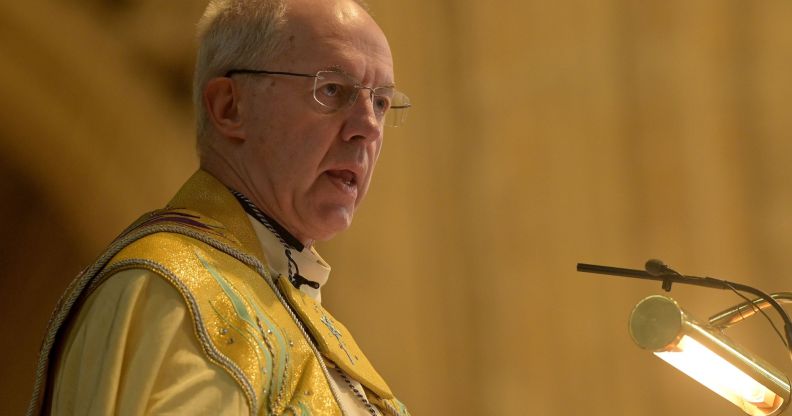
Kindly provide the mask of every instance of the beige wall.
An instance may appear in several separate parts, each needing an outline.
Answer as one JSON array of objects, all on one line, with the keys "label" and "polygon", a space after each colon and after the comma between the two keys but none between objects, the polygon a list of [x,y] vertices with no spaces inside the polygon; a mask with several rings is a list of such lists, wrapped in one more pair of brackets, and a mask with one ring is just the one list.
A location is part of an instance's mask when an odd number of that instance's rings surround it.
[{"label": "beige wall", "polygon": [[[399,83],[416,104],[405,127],[390,131],[371,193],[350,230],[321,248],[335,270],[324,302],[342,319],[414,414],[739,415],[738,411],[632,344],[626,331],[626,316],[638,299],[660,291],[659,284],[575,273],[576,261],[639,268],[648,257],[661,257],[685,273],[721,276],[772,291],[792,290],[786,255],[792,246],[792,118],[789,114],[792,80],[792,3],[784,0],[627,2],[621,1],[369,1],[392,43]],[[116,3],[30,0],[0,4],[0,173],[5,223],[0,256],[5,273],[0,280],[2,407],[18,414],[28,396],[36,350],[49,312],[62,288],[123,226],[144,211],[161,205],[194,169],[189,93],[193,25],[204,2],[139,0]],[[768,325],[757,319],[730,333],[789,373],[792,368]],[[733,294],[676,286],[671,294],[700,319],[738,301]]]}]

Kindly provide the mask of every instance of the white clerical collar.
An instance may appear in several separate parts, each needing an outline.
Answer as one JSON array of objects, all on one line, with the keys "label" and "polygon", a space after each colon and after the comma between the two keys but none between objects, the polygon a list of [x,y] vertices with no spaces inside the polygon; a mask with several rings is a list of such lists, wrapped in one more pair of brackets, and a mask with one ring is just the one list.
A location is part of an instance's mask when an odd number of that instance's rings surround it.
[{"label": "white clerical collar", "polygon": [[[309,280],[320,284],[318,289],[305,284],[299,286],[299,290],[321,303],[321,288],[328,280],[331,268],[312,247],[306,247],[301,251],[291,250],[291,255],[299,271],[299,274]],[[285,278],[288,276],[288,260],[285,253],[285,249],[279,238],[254,217],[247,214],[256,234],[267,261],[272,272]]]}]

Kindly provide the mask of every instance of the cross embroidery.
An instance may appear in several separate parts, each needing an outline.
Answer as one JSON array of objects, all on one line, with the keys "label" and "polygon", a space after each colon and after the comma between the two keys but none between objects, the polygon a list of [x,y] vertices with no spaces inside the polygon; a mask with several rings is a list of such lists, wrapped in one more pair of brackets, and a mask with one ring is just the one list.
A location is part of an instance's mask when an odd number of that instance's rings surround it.
[{"label": "cross embroidery", "polygon": [[322,314],[321,322],[325,324],[328,328],[333,336],[335,336],[339,343],[340,348],[344,351],[353,365],[355,364],[355,360],[352,355],[348,350],[346,345],[342,339],[341,340],[342,335],[334,326],[331,320],[324,314]]}]

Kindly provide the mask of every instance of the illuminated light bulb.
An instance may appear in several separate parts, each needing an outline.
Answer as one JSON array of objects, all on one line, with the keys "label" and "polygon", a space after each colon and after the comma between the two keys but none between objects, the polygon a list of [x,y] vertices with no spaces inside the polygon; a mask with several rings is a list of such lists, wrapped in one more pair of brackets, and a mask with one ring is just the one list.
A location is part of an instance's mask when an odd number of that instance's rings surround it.
[{"label": "illuminated light bulb", "polygon": [[629,326],[630,334],[638,346],[653,352],[660,358],[734,404],[751,416],[777,416],[786,408],[791,386],[787,377],[767,363],[747,352],[718,331],[701,325],[690,318],[673,299],[656,295],[644,299],[636,305],[630,317]]},{"label": "illuminated light bulb", "polygon": [[689,336],[685,335],[680,340],[673,351],[659,352],[654,353],[660,358],[742,409],[748,414],[756,416],[766,416],[781,405],[783,401],[781,397],[749,376],[732,364]]}]

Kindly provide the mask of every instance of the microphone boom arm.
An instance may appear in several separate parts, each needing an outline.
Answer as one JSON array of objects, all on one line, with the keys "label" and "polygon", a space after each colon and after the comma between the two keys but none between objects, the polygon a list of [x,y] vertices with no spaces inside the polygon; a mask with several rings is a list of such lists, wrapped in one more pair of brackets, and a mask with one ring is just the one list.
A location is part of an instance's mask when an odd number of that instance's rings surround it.
[{"label": "microphone boom arm", "polygon": [[730,284],[735,287],[739,285],[707,277],[686,276],[677,274],[668,273],[660,275],[653,275],[644,270],[620,268],[608,266],[579,263],[577,265],[577,271],[582,272],[608,275],[649,280],[660,281],[664,283],[663,289],[670,292],[670,283],[676,283],[693,285],[720,289],[731,290]]},{"label": "microphone boom arm", "polygon": [[761,290],[742,284],[707,277],[687,276],[679,274],[670,269],[665,273],[657,275],[651,274],[645,270],[629,269],[598,265],[577,263],[577,271],[582,272],[658,281],[662,281],[662,287],[666,292],[670,291],[673,283],[687,284],[692,285],[727,290],[737,290],[747,292],[755,295],[771,305],[779,314],[784,322],[786,346],[792,360],[792,322],[789,316],[775,299]]}]

